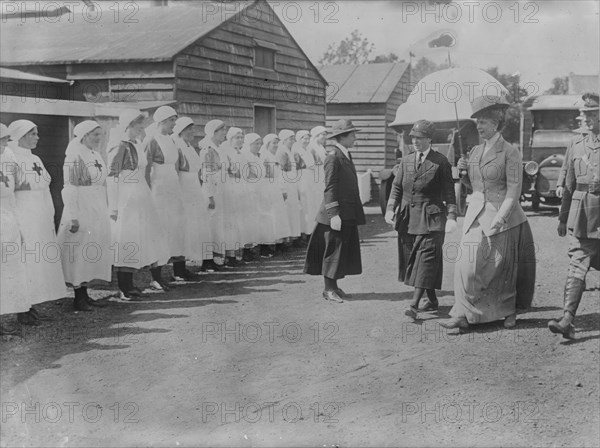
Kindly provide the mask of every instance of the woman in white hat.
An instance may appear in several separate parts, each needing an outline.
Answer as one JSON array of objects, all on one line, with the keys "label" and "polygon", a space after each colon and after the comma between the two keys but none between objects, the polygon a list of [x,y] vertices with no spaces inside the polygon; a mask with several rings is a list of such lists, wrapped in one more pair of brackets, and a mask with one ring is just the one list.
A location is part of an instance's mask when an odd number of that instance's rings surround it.
[{"label": "woman in white hat", "polygon": [[23,247],[27,279],[27,301],[31,307],[29,313],[18,313],[19,323],[35,325],[41,316],[32,306],[39,303],[64,297],[66,293],[64,277],[61,262],[61,249],[57,242],[54,227],[54,208],[49,188],[51,179],[39,157],[32,153],[39,140],[38,129],[35,123],[28,120],[17,120],[9,125],[10,142],[9,147],[15,162],[15,186],[16,212],[23,238]]},{"label": "woman in white hat", "polygon": [[65,275],[65,281],[73,286],[75,292],[74,307],[80,311],[91,311],[90,305],[103,306],[102,302],[92,301],[87,292],[87,282],[96,279],[110,282],[113,258],[110,249],[111,240],[106,188],[107,168],[101,155],[98,151],[103,131],[97,122],[87,119],[74,127],[74,137],[67,147],[64,168],[64,185],[62,193],[64,207],[58,234],[58,240],[62,247],[62,264]]},{"label": "woman in white hat", "polygon": [[246,243],[250,241],[252,230],[252,224],[248,212],[248,200],[241,177],[244,162],[240,154],[243,145],[244,135],[242,129],[235,127],[230,127],[227,132],[226,139],[218,149],[227,174],[222,179],[224,198],[224,231],[226,247],[226,264],[233,267],[239,266],[242,258],[242,251]]},{"label": "woman in white hat", "polygon": [[274,254],[276,245],[279,245],[281,250],[285,250],[284,242],[291,234],[290,224],[286,204],[287,194],[284,190],[283,179],[276,154],[279,142],[279,137],[275,134],[269,134],[264,137],[262,146],[260,150],[260,156],[264,166],[267,185],[266,191],[268,195],[271,206],[270,211],[274,224],[274,239],[266,242],[270,249],[264,251],[265,255]]},{"label": "woman in white hat", "polygon": [[185,263],[184,250],[185,238],[183,218],[184,214],[184,207],[178,173],[182,156],[171,135],[177,119],[177,112],[169,106],[160,106],[153,115],[154,123],[146,131],[145,149],[148,154],[148,164],[146,168],[146,175],[167,243],[168,251],[165,258],[159,261],[159,266],[151,269],[153,280],[152,284],[153,288],[167,290],[169,289],[168,283],[162,278],[162,265],[173,261],[174,269],[177,273],[185,272]]},{"label": "woman in white hat", "polygon": [[276,155],[282,174],[284,191],[287,194],[286,205],[291,232],[289,241],[294,240],[301,236],[301,205],[299,199],[298,186],[299,178],[292,152],[291,150],[295,140],[295,134],[290,130],[285,129],[279,132],[279,144]]},{"label": "woman in white hat", "polygon": [[[2,247],[2,260],[0,272],[0,316],[16,313],[26,313],[29,308],[27,297],[25,266],[21,259],[21,253],[22,237],[16,213],[16,203],[14,190],[15,186],[15,179],[13,175],[16,169],[11,150],[6,150],[9,138],[8,128],[4,124],[0,124],[0,239]],[[4,319],[0,324],[0,335],[15,335],[21,331],[16,323]]]},{"label": "woman in white hat", "polygon": [[254,241],[260,244],[261,255],[268,257],[273,255],[266,245],[274,243],[275,237],[275,223],[271,210],[272,205],[270,201],[269,192],[269,186],[263,163],[260,157],[260,150],[262,143],[260,135],[253,133],[245,134],[244,145],[242,151],[245,157],[246,163],[242,171],[242,177],[244,181],[245,188],[249,191],[250,197],[250,211],[252,214],[252,220],[257,224],[255,230]]},{"label": "woman in white hat", "polygon": [[484,323],[502,320],[505,328],[515,328],[517,307],[528,308],[532,301],[535,289],[536,267],[532,233],[526,216],[519,202],[522,185],[522,160],[519,150],[504,140],[501,133],[505,119],[505,110],[510,106],[504,98],[489,95],[476,98],[472,101],[473,118],[477,120],[477,129],[483,142],[472,149],[468,160],[459,161],[459,170],[467,174],[460,179],[473,189],[463,224],[461,243],[463,254],[471,254],[471,248],[477,248],[472,256],[459,257],[456,263],[454,279],[455,303],[450,312],[451,319],[439,322],[445,328],[467,327],[472,324]]},{"label": "woman in white hat", "polygon": [[300,170],[299,189],[302,212],[302,232],[305,236],[309,236],[314,228],[316,215],[320,205],[322,193],[322,188],[319,182],[316,161],[312,153],[308,147],[311,140],[310,133],[304,129],[296,133],[296,142],[293,146],[292,150],[296,161],[296,166]]},{"label": "woman in white hat", "polygon": [[119,288],[121,292],[120,299],[125,301],[143,296],[142,292],[134,286],[133,275],[135,271],[145,267],[155,267],[158,261],[163,259],[168,249],[159,219],[145,175],[148,160],[139,140],[143,133],[144,115],[138,110],[131,109],[121,112],[118,126],[111,131],[111,136],[108,146],[108,158],[109,172],[107,180],[108,201],[110,218],[114,221],[112,228],[113,253]]},{"label": "woman in white hat", "polygon": [[[208,200],[200,183],[200,173],[203,161],[193,146],[193,120],[188,117],[182,117],[177,119],[173,132],[173,138],[183,157],[183,163],[179,171],[179,178],[183,196],[184,205],[184,231],[185,237],[184,254],[187,259],[199,261],[212,260],[213,256],[212,247],[212,238],[210,230]],[[184,267],[182,271],[173,272],[176,276],[189,280],[196,277]]]},{"label": "woman in white hat", "polygon": [[204,127],[205,137],[199,142],[200,154],[202,165],[201,177],[202,181],[202,186],[209,203],[209,218],[212,241],[213,260],[202,264],[202,271],[217,271],[221,268],[213,261],[217,258],[220,262],[225,256],[226,246],[224,228],[224,195],[222,177],[223,164],[219,153],[217,149],[226,140],[226,126],[223,121],[214,119],[208,122]]}]

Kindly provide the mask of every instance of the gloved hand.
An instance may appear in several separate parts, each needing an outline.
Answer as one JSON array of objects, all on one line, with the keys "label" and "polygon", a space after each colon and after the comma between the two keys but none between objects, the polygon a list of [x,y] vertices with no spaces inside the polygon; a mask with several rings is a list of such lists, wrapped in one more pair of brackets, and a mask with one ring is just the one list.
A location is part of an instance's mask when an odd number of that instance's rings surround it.
[{"label": "gloved hand", "polygon": [[457,223],[456,221],[452,219],[448,219],[446,223],[445,229],[445,233],[451,233],[457,230]]},{"label": "gloved hand", "polygon": [[491,230],[498,230],[504,225],[505,221],[503,218],[497,215],[496,216],[493,220],[490,226]]},{"label": "gloved hand", "polygon": [[564,187],[562,186],[557,186],[556,191],[556,195],[558,198],[562,198],[563,197]]},{"label": "gloved hand", "polygon": [[340,231],[341,229],[342,223],[341,219],[339,215],[335,215],[337,216],[332,217],[330,221],[330,227],[333,229],[331,230]]},{"label": "gloved hand", "polygon": [[461,157],[458,162],[457,165],[458,170],[461,171],[467,171],[468,167],[468,161],[466,157]]},{"label": "gloved hand", "polygon": [[387,211],[385,215],[385,219],[386,223],[391,224],[389,225],[394,225],[394,212],[392,211]]}]

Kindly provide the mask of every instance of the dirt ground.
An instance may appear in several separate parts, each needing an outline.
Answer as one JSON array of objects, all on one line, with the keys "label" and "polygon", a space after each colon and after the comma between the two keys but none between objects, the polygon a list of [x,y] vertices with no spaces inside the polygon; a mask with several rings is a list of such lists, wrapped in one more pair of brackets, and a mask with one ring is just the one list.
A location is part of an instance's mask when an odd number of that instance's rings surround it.
[{"label": "dirt ground", "polygon": [[[323,301],[321,279],[302,274],[303,250],[299,248],[287,255],[212,274],[203,274],[199,282],[183,284],[169,292],[131,303],[113,303],[92,313],[73,313],[70,298],[45,304],[41,308],[55,320],[37,328],[28,327],[23,338],[3,337],[1,344],[1,446],[533,446],[596,446],[600,445],[599,391],[600,291],[587,290],[579,307],[577,340],[570,343],[546,330],[547,320],[561,315],[562,289],[566,273],[568,239],[556,237],[556,210],[547,209],[534,213],[527,209],[537,246],[538,269],[536,295],[532,310],[519,316],[516,329],[504,330],[501,323],[481,325],[464,334],[441,328],[435,320],[446,316],[453,302],[453,256],[448,252],[439,314],[427,313],[419,323],[406,323],[403,313],[412,292],[397,281],[396,234],[384,221],[376,208],[369,208],[368,225],[361,228],[363,275],[346,278],[340,285],[355,296],[341,305]],[[587,284],[593,288],[600,279],[600,273],[591,272]],[[112,292],[95,288],[93,296],[102,298]],[[448,247],[459,238],[458,231],[445,239]]]}]

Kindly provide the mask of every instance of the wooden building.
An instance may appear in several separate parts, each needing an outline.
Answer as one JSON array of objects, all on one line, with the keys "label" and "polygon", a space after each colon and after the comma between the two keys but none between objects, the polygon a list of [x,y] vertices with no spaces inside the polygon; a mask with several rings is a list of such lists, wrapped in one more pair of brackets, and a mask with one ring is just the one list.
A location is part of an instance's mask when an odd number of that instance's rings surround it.
[{"label": "wooden building", "polygon": [[[348,64],[323,66],[319,69],[329,84],[327,91],[327,126],[342,118],[349,119],[361,130],[357,133],[356,151],[353,151],[353,159],[359,172],[365,172],[371,168],[376,184],[374,188],[379,182],[379,171],[386,167],[390,168],[396,163],[397,133],[387,125],[394,121],[398,106],[405,102],[411,90],[409,63],[387,63],[354,65]],[[371,195],[376,198],[377,190]]]},{"label": "wooden building", "polygon": [[325,122],[325,80],[265,0],[232,3],[198,2],[196,6],[172,4],[171,6],[140,8],[129,23],[125,16],[116,21],[112,14],[105,14],[96,22],[85,21],[76,15],[73,23],[21,22],[2,24],[2,65],[36,74],[55,77],[78,82],[74,99],[95,102],[128,102],[155,101],[173,102],[179,114],[190,116],[198,124],[196,135],[202,137],[204,123],[216,117],[247,132],[255,131],[262,135],[288,128],[294,130],[307,129]]}]

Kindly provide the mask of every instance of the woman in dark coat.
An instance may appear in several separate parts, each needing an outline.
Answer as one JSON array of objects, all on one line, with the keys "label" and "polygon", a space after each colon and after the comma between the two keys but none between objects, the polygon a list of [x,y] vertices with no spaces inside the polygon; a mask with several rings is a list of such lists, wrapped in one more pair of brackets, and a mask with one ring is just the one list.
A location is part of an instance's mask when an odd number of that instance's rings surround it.
[{"label": "woman in dark coat", "polygon": [[344,297],[351,297],[338,287],[337,280],[349,275],[359,275],[362,271],[358,226],[366,223],[359,192],[356,171],[348,148],[353,147],[357,131],[349,120],[339,120],[329,131],[329,138],[334,139],[336,144],[327,146],[328,154],[324,162],[325,182],[324,197],[316,218],[317,224],[311,236],[307,251],[304,272],[311,275],[323,275],[325,284],[323,299],[341,303]]},{"label": "woman in dark coat", "polygon": [[434,289],[441,289],[443,269],[443,258],[442,254],[445,232],[453,232],[456,228],[456,204],[451,166],[446,157],[431,148],[431,143],[435,130],[434,123],[422,119],[415,123],[410,133],[416,151],[404,157],[395,178],[387,206],[386,221],[391,224],[395,222],[395,227],[398,232],[399,268],[399,280],[415,288],[411,303],[405,314],[412,319],[417,319],[419,301],[426,290],[428,293],[431,309],[437,309],[437,300]]}]

